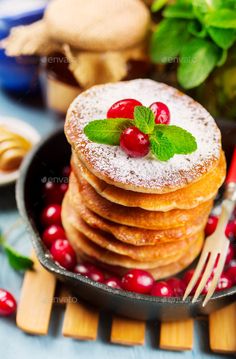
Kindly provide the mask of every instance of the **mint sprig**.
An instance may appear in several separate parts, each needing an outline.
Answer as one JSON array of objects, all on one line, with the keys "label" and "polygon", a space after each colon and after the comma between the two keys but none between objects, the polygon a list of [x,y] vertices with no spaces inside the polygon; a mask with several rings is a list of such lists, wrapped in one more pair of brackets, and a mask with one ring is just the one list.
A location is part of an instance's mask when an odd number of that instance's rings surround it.
[{"label": "mint sprig", "polygon": [[163,19],[158,24],[151,38],[150,55],[153,62],[158,63],[178,63],[178,81],[183,88],[187,89],[191,89],[196,87],[203,83],[214,69],[224,64],[228,58],[228,52],[236,43],[236,11],[235,0],[214,0],[210,1],[204,0],[175,0],[174,4],[169,4],[167,1],[155,0],[152,6],[152,11],[158,11],[164,6],[163,14]]},{"label": "mint sprig", "polygon": [[119,145],[122,132],[127,128],[135,125],[140,131],[149,136],[151,153],[160,161],[167,161],[176,154],[189,154],[193,152],[197,149],[197,143],[195,138],[191,133],[180,127],[172,125],[155,124],[155,117],[151,109],[144,106],[136,106],[134,110],[134,120],[118,118],[114,119],[95,120],[86,125],[84,129],[84,132],[90,141],[102,144],[111,145]]},{"label": "mint sprig", "polygon": [[8,244],[6,240],[3,236],[1,232],[0,234],[0,245],[3,249],[6,255],[7,255],[8,261],[11,267],[16,270],[19,271],[24,271],[28,269],[32,269],[34,263],[33,262],[29,257],[23,255],[16,251],[13,247]]}]

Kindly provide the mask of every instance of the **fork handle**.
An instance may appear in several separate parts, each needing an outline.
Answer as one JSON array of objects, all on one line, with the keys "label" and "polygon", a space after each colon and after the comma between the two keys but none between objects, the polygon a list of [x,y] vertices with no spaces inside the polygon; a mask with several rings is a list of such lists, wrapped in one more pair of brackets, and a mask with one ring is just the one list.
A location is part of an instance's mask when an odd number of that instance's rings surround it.
[{"label": "fork handle", "polygon": [[222,236],[222,232],[224,234],[226,226],[232,215],[234,209],[235,203],[233,200],[229,199],[224,199],[224,200],[222,203],[222,211],[217,225],[216,232],[219,236]]}]

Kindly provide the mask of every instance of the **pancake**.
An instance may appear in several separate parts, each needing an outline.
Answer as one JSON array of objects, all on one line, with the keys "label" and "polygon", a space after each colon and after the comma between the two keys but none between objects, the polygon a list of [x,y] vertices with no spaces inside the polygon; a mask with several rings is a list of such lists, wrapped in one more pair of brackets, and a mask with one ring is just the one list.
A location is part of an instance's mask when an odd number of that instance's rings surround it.
[{"label": "pancake", "polygon": [[[208,218],[208,215],[203,216],[196,219],[187,226],[177,227],[177,228],[159,231],[131,227],[114,223],[99,216],[93,212],[88,209],[83,203],[80,197],[79,197],[75,207],[74,208],[82,219],[90,226],[97,229],[107,232],[111,234],[117,239],[125,243],[128,243],[137,246],[149,245],[150,246],[165,242],[175,241],[182,240],[191,236],[201,230],[202,226],[206,227],[205,226]],[[65,195],[69,197],[69,193]]]},{"label": "pancake", "polygon": [[[132,81],[113,83],[93,87],[79,95],[72,103],[67,113],[65,128],[65,134],[75,153],[90,172],[107,183],[123,189],[145,193],[169,193],[180,189],[199,180],[218,167],[221,150],[221,134],[212,116],[197,102],[170,86],[147,79],[139,79]],[[84,133],[84,127],[90,122],[96,119],[105,119],[108,110],[112,104],[123,98],[134,98],[140,101],[145,107],[156,101],[164,102],[169,108],[171,115],[171,124],[182,127],[191,133],[196,139],[198,147],[196,151],[187,155],[176,155],[166,162],[159,161],[150,154],[141,158],[131,158],[118,146],[110,146],[91,142]]]},{"label": "pancake", "polygon": [[[159,258],[163,258],[167,257],[171,254],[172,255],[177,254],[181,251],[186,249],[192,242],[194,242],[199,235],[198,233],[191,237],[185,240],[163,243],[151,247],[149,246],[136,246],[128,244],[118,241],[115,237],[110,234],[100,230],[92,228],[87,224],[82,219],[75,211],[69,202],[69,198],[67,195],[64,199],[62,207],[62,218],[63,222],[69,221],[77,231],[84,235],[93,242],[99,246],[112,252],[127,256],[135,260],[141,261],[154,260]],[[201,230],[203,233],[203,228]]]},{"label": "pancake", "polygon": [[138,207],[146,210],[159,211],[168,211],[174,209],[190,209],[195,207],[202,203],[215,197],[225,178],[226,166],[225,156],[222,150],[219,163],[215,170],[209,172],[208,174],[198,181],[174,192],[162,194],[158,194],[136,193],[132,191],[128,191],[108,184],[104,181],[100,179],[87,169],[77,157],[75,153],[73,153],[71,163],[73,171],[78,180],[81,176],[94,188],[99,195],[114,203],[129,207]]},{"label": "pancake", "polygon": [[[138,261],[131,258],[127,256],[118,254],[110,251],[107,249],[105,250],[96,244],[90,241],[87,237],[77,230],[71,222],[69,216],[64,215],[62,219],[64,228],[66,232],[68,238],[76,253],[78,252],[82,252],[89,256],[90,256],[103,263],[115,266],[120,266],[124,268],[150,269],[169,264],[179,260],[184,254],[184,251],[181,251],[177,254],[171,254],[167,257],[163,258],[159,258],[155,260],[151,261]],[[204,236],[203,233],[199,233],[194,242],[185,247],[185,252],[197,242],[201,241],[202,244]]]},{"label": "pancake", "polygon": [[[149,269],[148,270],[153,276],[155,280],[159,280],[173,276],[185,269],[197,258],[200,253],[203,244],[201,240],[199,240],[190,247],[177,262],[155,268]],[[82,261],[90,262],[97,265],[108,273],[113,273],[119,276],[124,275],[130,268],[123,268],[119,266],[108,265],[100,262],[92,257],[85,254],[81,251],[82,252],[77,252],[78,258],[81,262]]]},{"label": "pancake", "polygon": [[80,201],[79,196],[81,196],[83,202],[89,209],[102,217],[119,224],[141,228],[159,230],[175,228],[185,225],[199,216],[209,215],[213,202],[212,200],[206,202],[190,210],[179,210],[179,209],[166,212],[148,211],[138,208],[128,208],[111,202],[98,195],[96,191],[84,179],[78,182],[72,171],[70,176],[69,187],[68,191],[70,196],[72,205],[76,207],[76,203]]}]

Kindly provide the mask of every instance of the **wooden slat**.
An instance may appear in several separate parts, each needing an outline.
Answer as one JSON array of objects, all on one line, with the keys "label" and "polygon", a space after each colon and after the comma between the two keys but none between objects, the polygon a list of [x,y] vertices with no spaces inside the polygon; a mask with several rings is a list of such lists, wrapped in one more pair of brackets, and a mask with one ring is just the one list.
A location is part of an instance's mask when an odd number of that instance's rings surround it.
[{"label": "wooden slat", "polygon": [[160,348],[163,349],[180,351],[185,350],[191,350],[193,346],[194,326],[193,320],[189,319],[188,320],[173,322],[162,323],[160,330]]},{"label": "wooden slat", "polygon": [[114,316],[113,319],[112,323],[111,338],[111,342],[126,345],[143,345],[145,341],[145,331],[146,323],[143,321],[139,321],[120,317]]},{"label": "wooden slat", "polygon": [[209,327],[210,347],[212,351],[223,353],[236,353],[236,302],[226,307],[213,313],[209,317]]},{"label": "wooden slat", "polygon": [[98,328],[99,320],[99,311],[90,306],[81,302],[75,302],[75,297],[71,296],[68,291],[68,298],[65,297],[67,291],[64,291],[64,300],[66,304],[66,309],[65,313],[63,326],[62,330],[62,334],[66,337],[83,340],[95,340],[97,337]]},{"label": "wooden slat", "polygon": [[42,267],[39,263],[34,254],[31,255],[34,262],[34,270],[28,271],[25,274],[22,287],[20,300],[18,306],[16,321],[18,327],[28,333],[40,335],[46,335],[48,331],[56,285],[56,278]]}]

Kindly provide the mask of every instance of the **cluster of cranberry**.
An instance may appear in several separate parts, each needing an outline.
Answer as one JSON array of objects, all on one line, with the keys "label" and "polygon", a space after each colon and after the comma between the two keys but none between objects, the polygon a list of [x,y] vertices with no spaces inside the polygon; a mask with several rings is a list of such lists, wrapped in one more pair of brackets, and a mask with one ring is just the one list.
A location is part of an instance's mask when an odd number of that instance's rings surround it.
[{"label": "cluster of cranberry", "polygon": [[[149,140],[149,136],[140,131],[137,127],[131,126],[124,130],[120,138],[120,146],[129,156],[134,157],[142,157],[147,155],[149,151],[150,145]],[[121,118],[134,119],[134,110],[136,106],[142,106],[142,103],[134,99],[123,99],[113,104],[110,108],[107,113],[107,118]],[[170,112],[168,108],[164,103],[160,102],[155,102],[148,107],[153,111],[155,118],[155,123],[158,124],[166,124],[166,125],[170,123]]]},{"label": "cluster of cranberry", "polygon": [[[41,222],[44,229],[42,235],[43,241],[50,251],[55,261],[65,268],[78,274],[86,276],[95,281],[105,284],[114,288],[127,290],[143,294],[149,294],[155,296],[169,297],[174,296],[183,296],[186,287],[192,277],[194,270],[190,270],[185,273],[182,279],[178,278],[171,278],[167,280],[155,282],[151,274],[144,270],[136,269],[130,270],[121,278],[112,276],[107,278],[101,270],[91,263],[77,263],[75,253],[67,238],[61,223],[61,202],[67,188],[67,183],[59,184],[48,182],[44,185],[43,194],[46,205],[41,214]],[[216,290],[219,291],[230,287],[236,283],[236,261],[233,241],[231,242],[229,248],[227,257],[225,270],[221,277]],[[236,238],[236,220],[232,220],[228,225],[226,231],[227,236],[231,239]],[[206,228],[206,235],[211,234],[215,229],[218,219],[214,216],[210,216]],[[211,277],[208,282],[206,287],[202,293],[206,293],[208,287],[212,277]],[[64,168],[63,174],[69,174],[69,168]]]},{"label": "cluster of cranberry", "polygon": [[[62,172],[62,177],[67,179],[65,182],[60,184],[48,182],[44,185],[43,192],[44,201],[46,205],[41,214],[41,222],[43,227],[42,238],[44,243],[50,251],[53,259],[66,269],[87,277],[93,280],[107,285],[113,288],[121,289],[143,294],[148,294],[153,296],[168,297],[182,297],[186,288],[194,273],[194,269],[189,270],[184,274],[183,278],[177,278],[175,277],[162,281],[155,282],[151,274],[145,270],[137,269],[130,270],[121,278],[113,276],[106,277],[102,271],[94,265],[90,263],[77,263],[75,252],[66,237],[61,221],[61,203],[68,186],[68,178],[70,171],[70,167],[65,167]],[[217,286],[216,291],[221,291],[229,288],[236,284],[236,252],[235,248],[236,230],[236,209],[233,218],[228,224],[226,230],[226,234],[230,241],[225,267]],[[15,312],[17,306],[16,301],[12,295],[4,289],[0,289],[0,316],[8,316]],[[211,215],[208,220],[205,230],[206,236],[212,234],[217,227],[218,217]],[[214,269],[202,293],[206,294],[210,283],[214,274]]]}]

